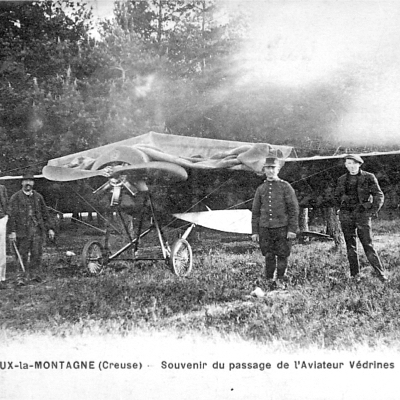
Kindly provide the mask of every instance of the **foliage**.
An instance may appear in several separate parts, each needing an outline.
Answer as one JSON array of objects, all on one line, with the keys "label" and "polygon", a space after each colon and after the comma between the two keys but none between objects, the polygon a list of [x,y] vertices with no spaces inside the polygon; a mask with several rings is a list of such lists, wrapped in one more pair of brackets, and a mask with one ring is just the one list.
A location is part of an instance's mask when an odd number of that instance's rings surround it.
[{"label": "foliage", "polygon": [[[116,4],[116,22],[103,22],[100,40],[91,39],[92,13],[84,6],[61,0],[56,2],[3,3],[2,7],[0,93],[2,116],[0,123],[0,139],[2,143],[1,169],[8,170],[37,164],[36,170],[48,159],[151,130],[162,131],[172,116],[182,116],[182,109],[187,107],[187,95],[194,99],[193,107],[198,108],[207,86],[213,70],[224,50],[221,41],[227,29],[221,30],[212,20],[213,2],[130,2]],[[203,83],[195,84],[194,78],[205,71],[206,66],[210,73]],[[191,76],[193,83],[180,85],[176,83]]]},{"label": "foliage", "polygon": [[[72,62],[85,71],[85,61],[81,56],[86,49],[90,25],[89,21],[91,14],[87,9],[69,2],[55,2],[45,1],[43,2],[3,2],[1,7],[0,22],[0,32],[2,52],[1,59],[3,63],[2,74],[11,84],[21,83],[30,76],[42,80],[50,79],[65,71],[65,66]],[[86,74],[82,71],[80,76]]]},{"label": "foliage", "polygon": [[[158,56],[158,61],[154,59],[151,68],[147,63],[147,74],[140,73],[139,79],[151,79],[154,83],[148,96],[158,98],[156,116],[162,119],[155,124],[172,133],[211,137],[224,136],[230,138],[226,131],[220,132],[208,128],[210,118],[206,114],[210,103],[209,92],[212,88],[218,87],[225,78],[229,59],[235,49],[241,23],[236,25],[238,18],[236,17],[224,22],[214,1],[158,1],[140,2],[128,1],[116,4],[115,12],[117,25],[128,37],[136,36],[143,46],[144,52]],[[105,38],[116,26],[106,22],[103,26]],[[146,103],[145,108],[153,107],[152,101]],[[125,56],[119,66],[128,61]]]},{"label": "foliage", "polygon": [[135,134],[140,134],[152,130],[158,131],[163,129],[164,120],[162,104],[165,96],[163,83],[159,72],[163,67],[163,61],[153,52],[147,50],[134,33],[126,32],[114,25],[108,25],[104,35],[104,40],[96,44],[93,54],[97,61],[97,70],[85,89],[87,99],[97,99],[99,106],[93,110],[94,115],[103,123],[98,132],[99,142],[106,143],[127,138]]},{"label": "foliage", "polygon": [[[71,120],[77,120],[77,107],[74,94],[64,92],[66,80],[83,79],[91,73],[91,63],[87,61],[92,43],[88,35],[91,14],[84,6],[62,1],[54,2],[45,1],[43,2],[2,2],[0,17],[0,60],[1,64],[0,77],[0,105],[1,109],[0,134],[2,153],[0,168],[8,169],[30,164],[41,163],[54,153],[54,142],[60,140],[59,135],[71,135],[64,125],[70,125]],[[51,125],[52,119],[70,116],[74,114],[72,118],[64,120],[61,126],[59,124]],[[74,143],[77,136],[82,134],[82,130],[74,133]],[[57,108],[62,110],[55,116]],[[84,123],[90,124],[90,120]]]}]

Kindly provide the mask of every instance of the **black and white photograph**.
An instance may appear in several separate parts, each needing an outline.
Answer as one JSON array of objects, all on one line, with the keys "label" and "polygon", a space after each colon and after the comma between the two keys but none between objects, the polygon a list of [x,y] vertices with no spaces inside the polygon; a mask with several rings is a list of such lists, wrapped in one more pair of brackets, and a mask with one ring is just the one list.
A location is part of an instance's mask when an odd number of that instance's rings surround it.
[{"label": "black and white photograph", "polygon": [[399,1],[361,0],[143,0],[27,1],[0,1],[0,400],[94,399],[349,400],[395,400],[399,399],[400,331],[400,7]]}]

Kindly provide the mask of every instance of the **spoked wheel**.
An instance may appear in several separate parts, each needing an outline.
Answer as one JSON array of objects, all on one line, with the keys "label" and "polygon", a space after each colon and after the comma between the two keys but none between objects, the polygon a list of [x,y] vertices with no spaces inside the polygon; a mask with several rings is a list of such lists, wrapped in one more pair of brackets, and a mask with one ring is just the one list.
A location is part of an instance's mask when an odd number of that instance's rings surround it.
[{"label": "spoked wheel", "polygon": [[189,275],[192,269],[192,250],[190,244],[184,239],[178,239],[172,246],[169,261],[170,266],[174,274],[178,276],[185,276]]},{"label": "spoked wheel", "polygon": [[103,269],[104,265],[103,252],[103,246],[97,241],[91,241],[86,243],[82,251],[82,264],[84,268],[88,270],[92,274],[96,274],[94,275],[100,274]]}]

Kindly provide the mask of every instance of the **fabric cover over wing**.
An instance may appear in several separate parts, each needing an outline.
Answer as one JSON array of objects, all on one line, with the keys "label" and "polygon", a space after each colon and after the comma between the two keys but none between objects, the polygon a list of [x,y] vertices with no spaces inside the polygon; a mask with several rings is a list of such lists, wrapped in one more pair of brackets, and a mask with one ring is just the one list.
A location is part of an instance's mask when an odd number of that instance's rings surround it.
[{"label": "fabric cover over wing", "polygon": [[271,149],[278,150],[283,158],[287,158],[293,149],[289,146],[280,146],[263,143],[254,143],[191,137],[149,132],[149,133],[107,145],[54,159],[48,161],[48,166],[89,170],[97,170],[114,161],[119,161],[133,165],[137,162],[150,162],[159,161],[173,163],[185,168],[211,169],[218,168],[225,168],[245,170],[261,171],[264,161]]}]

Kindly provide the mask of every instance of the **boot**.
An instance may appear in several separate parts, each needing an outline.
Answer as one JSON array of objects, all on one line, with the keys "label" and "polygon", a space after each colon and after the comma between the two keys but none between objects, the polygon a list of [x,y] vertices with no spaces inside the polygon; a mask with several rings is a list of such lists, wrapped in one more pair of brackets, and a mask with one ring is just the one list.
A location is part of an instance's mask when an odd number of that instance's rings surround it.
[{"label": "boot", "polygon": [[268,279],[266,282],[266,291],[273,291],[277,289],[277,284],[276,280],[272,279]]},{"label": "boot", "polygon": [[288,258],[286,257],[282,257],[278,256],[277,259],[277,279],[283,279],[286,277],[286,273],[288,264]]},{"label": "boot", "polygon": [[265,279],[267,280],[271,280],[274,278],[274,274],[276,269],[276,256],[270,253],[267,253],[265,257]]}]

